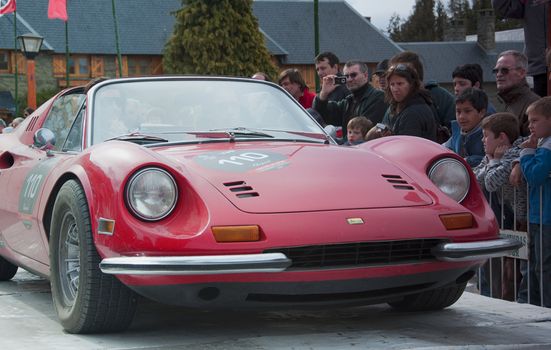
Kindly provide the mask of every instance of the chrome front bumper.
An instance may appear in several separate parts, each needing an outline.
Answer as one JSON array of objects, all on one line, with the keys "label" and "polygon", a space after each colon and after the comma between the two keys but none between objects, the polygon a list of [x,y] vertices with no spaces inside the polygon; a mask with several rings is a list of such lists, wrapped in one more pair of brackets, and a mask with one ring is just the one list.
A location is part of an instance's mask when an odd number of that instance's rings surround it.
[{"label": "chrome front bumper", "polygon": [[291,265],[292,261],[281,253],[271,253],[267,254],[226,255],[220,256],[187,256],[153,257],[149,256],[139,257],[116,257],[103,259],[100,264],[100,268],[103,273],[112,274],[153,275],[195,275],[218,274],[241,273],[252,273],[259,272],[266,273],[281,272]]},{"label": "chrome front bumper", "polygon": [[519,241],[507,238],[505,239],[498,239],[487,241],[482,241],[459,243],[442,243],[432,249],[432,253],[438,260],[456,262],[460,261],[479,260],[484,260],[489,258],[505,256],[509,252],[520,248],[523,244]]},{"label": "chrome front bumper", "polygon": [[[265,254],[223,255],[215,256],[182,256],[160,257],[143,256],[133,257],[116,257],[103,259],[100,264],[100,268],[103,273],[110,274],[137,275],[196,275],[219,274],[250,273],[275,273],[284,271],[293,263],[284,253],[267,253]],[[498,239],[494,240],[460,243],[442,243],[432,249],[432,253],[437,260],[454,262],[474,260],[484,260],[488,258],[504,256],[510,251],[516,250],[522,246],[521,242],[511,239]]]}]

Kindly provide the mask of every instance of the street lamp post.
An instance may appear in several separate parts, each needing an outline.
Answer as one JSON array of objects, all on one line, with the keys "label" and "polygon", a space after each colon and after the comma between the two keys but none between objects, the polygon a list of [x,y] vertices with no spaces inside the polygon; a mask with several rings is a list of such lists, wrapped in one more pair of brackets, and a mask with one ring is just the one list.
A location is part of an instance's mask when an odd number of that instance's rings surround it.
[{"label": "street lamp post", "polygon": [[27,106],[36,109],[36,91],[35,68],[35,63],[34,58],[38,55],[43,41],[43,37],[30,33],[16,37],[19,41],[21,50],[27,60]]}]

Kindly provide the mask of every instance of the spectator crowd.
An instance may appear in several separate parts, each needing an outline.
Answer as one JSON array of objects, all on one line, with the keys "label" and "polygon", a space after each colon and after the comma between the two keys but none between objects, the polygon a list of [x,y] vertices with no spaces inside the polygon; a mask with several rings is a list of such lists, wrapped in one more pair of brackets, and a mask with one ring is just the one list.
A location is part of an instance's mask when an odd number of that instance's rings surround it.
[{"label": "spectator crowd", "polygon": [[[494,106],[483,89],[483,69],[478,63],[466,62],[450,71],[453,82],[453,94],[432,81],[424,81],[424,69],[419,55],[413,52],[405,51],[378,63],[371,78],[367,64],[359,60],[348,61],[341,67],[338,57],[333,52],[324,52],[315,57],[314,62],[322,88],[316,95],[308,89],[298,69],[287,69],[279,74],[278,83],[296,99],[327,131],[342,128],[342,145],[351,146],[389,135],[406,135],[424,138],[440,144],[464,158],[473,171],[503,229],[528,232],[528,261],[506,258],[487,262],[481,269],[478,277],[481,294],[519,302],[551,307],[551,99],[539,76],[531,89],[527,80],[528,74],[541,75],[541,67],[534,68],[533,59],[518,51],[508,50],[498,54],[492,73],[495,74],[498,106]],[[551,52],[546,58],[546,67],[551,67]],[[262,73],[257,73],[265,80],[270,80]]]}]

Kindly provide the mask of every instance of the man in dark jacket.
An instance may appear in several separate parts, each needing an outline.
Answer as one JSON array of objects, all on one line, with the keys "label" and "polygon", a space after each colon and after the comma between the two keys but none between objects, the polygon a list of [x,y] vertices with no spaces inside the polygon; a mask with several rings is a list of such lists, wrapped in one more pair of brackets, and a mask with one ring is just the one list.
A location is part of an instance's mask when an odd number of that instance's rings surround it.
[{"label": "man in dark jacket", "polygon": [[523,21],[525,44],[524,52],[528,59],[527,71],[527,75],[532,76],[534,80],[534,92],[542,97],[547,95],[547,68],[545,60],[545,52],[547,45],[548,1],[538,0],[492,0],[492,4],[496,12],[500,17],[505,18],[522,19]]},{"label": "man in dark jacket", "polygon": [[496,76],[496,82],[498,93],[498,98],[505,108],[500,111],[513,113],[519,119],[520,131],[521,136],[528,136],[530,133],[528,129],[528,118],[526,112],[527,107],[533,102],[541,98],[531,91],[526,81],[527,68],[528,62],[527,58],[523,53],[513,50],[508,50],[500,54],[493,72]]},{"label": "man in dark jacket", "polygon": [[[315,65],[316,71],[321,81],[325,76],[334,75],[341,76],[340,72],[339,61],[338,57],[332,52],[325,52],[318,54],[315,58]],[[350,93],[346,85],[337,85],[335,89],[328,97],[328,100],[338,102],[346,98]]]},{"label": "man in dark jacket", "polygon": [[334,91],[337,86],[335,83],[335,75],[329,75],[323,78],[321,91],[314,100],[313,106],[322,116],[327,124],[342,125],[343,135],[347,135],[347,126],[348,122],[352,117],[363,116],[369,119],[375,125],[381,121],[385,113],[387,106],[384,100],[384,93],[372,87],[369,83],[368,67],[365,63],[358,61],[350,61],[345,64],[343,71],[346,78],[346,86],[352,92],[345,99],[338,102],[333,101],[329,101],[328,97]]}]

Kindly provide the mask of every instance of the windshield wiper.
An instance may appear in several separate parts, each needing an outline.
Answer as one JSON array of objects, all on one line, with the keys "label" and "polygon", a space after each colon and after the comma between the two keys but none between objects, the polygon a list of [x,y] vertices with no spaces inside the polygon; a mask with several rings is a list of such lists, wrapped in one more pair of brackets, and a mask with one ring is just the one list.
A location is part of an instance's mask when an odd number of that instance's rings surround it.
[{"label": "windshield wiper", "polygon": [[236,138],[274,138],[274,136],[266,133],[241,127],[225,129],[214,129],[207,131],[186,131],[187,134],[191,134],[197,137],[210,138],[227,138],[230,142],[234,142]]},{"label": "windshield wiper", "polygon": [[116,140],[127,141],[142,145],[145,144],[159,143],[164,142],[168,142],[168,140],[164,138],[156,136],[151,135],[143,134],[139,132],[132,132],[132,133],[120,135],[107,140],[105,141]]},{"label": "windshield wiper", "polygon": [[222,131],[228,134],[230,138],[231,139],[235,139],[235,137],[252,137],[250,138],[260,137],[265,138],[263,137],[271,138],[275,137],[271,135],[257,130],[254,130],[243,127],[235,127],[237,128],[227,129],[214,129],[210,131]]}]

